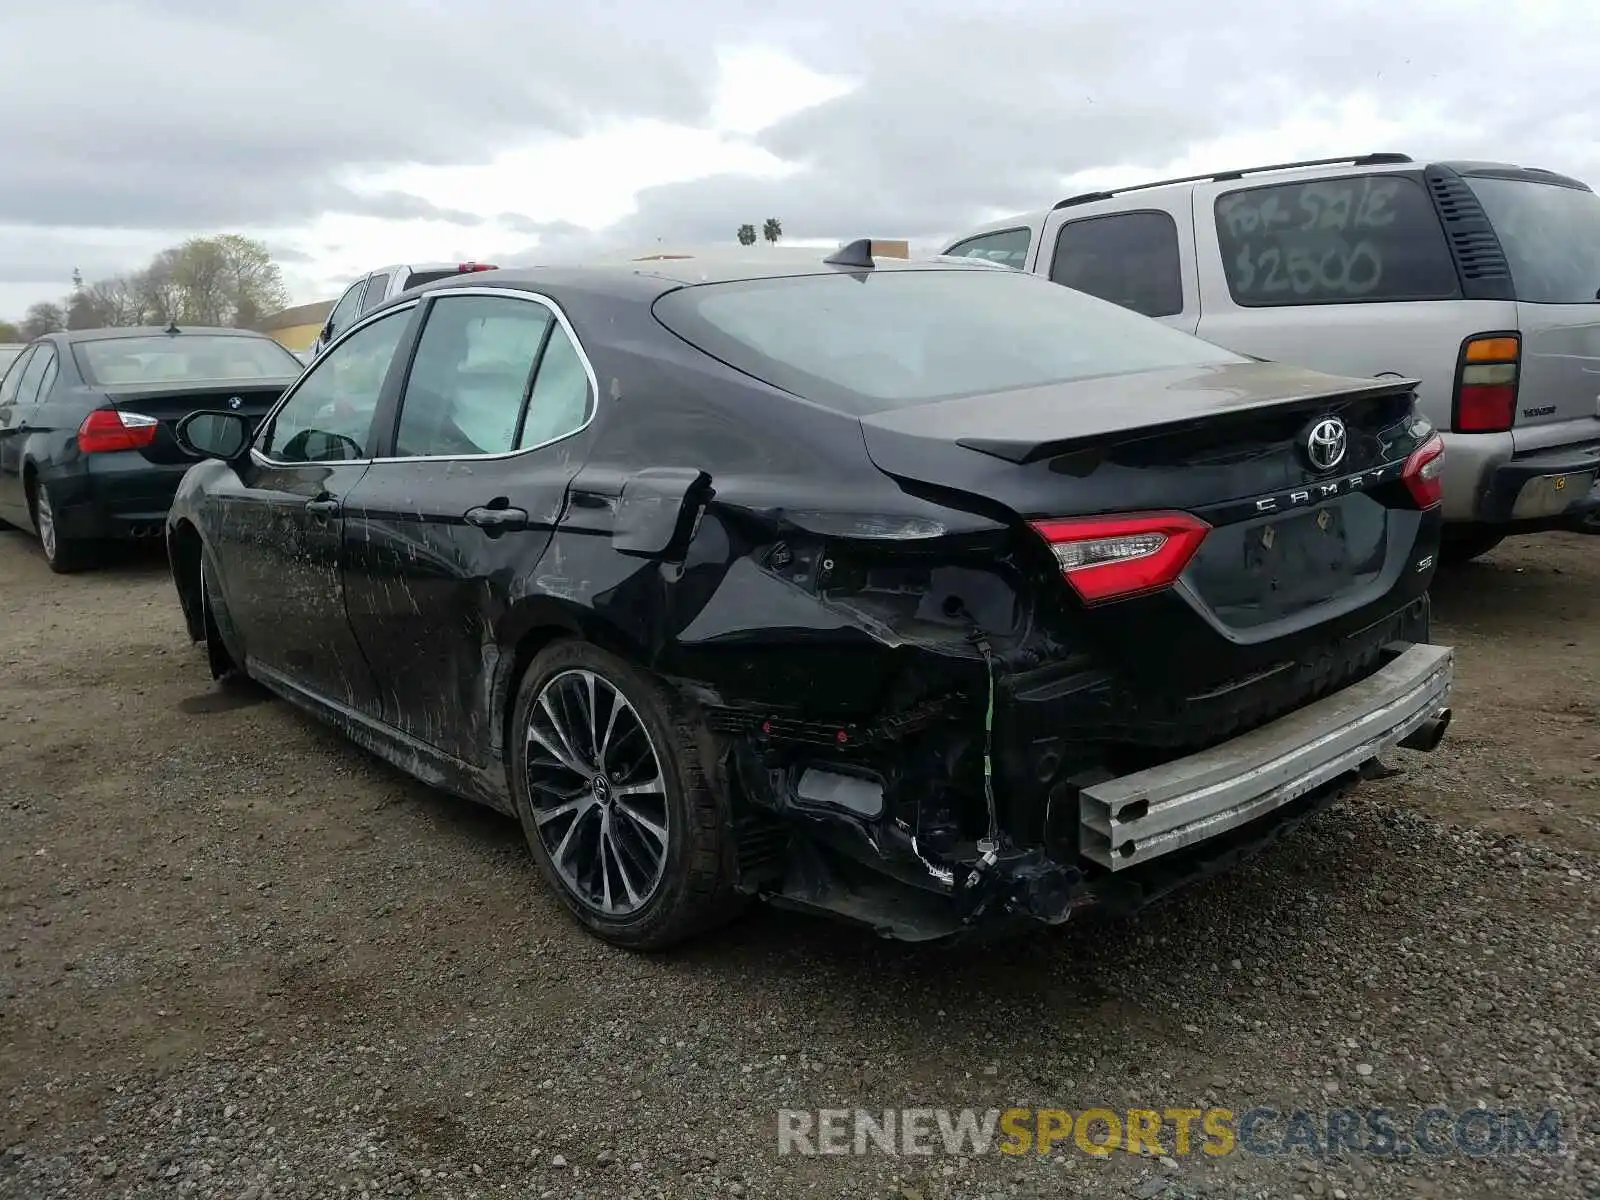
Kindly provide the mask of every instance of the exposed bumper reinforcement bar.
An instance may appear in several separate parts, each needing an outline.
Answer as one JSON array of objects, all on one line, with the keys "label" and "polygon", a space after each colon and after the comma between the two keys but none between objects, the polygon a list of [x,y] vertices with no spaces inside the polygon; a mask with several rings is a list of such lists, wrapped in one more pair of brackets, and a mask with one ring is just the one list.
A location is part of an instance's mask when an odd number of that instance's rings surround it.
[{"label": "exposed bumper reinforcement bar", "polygon": [[1087,787],[1080,793],[1080,846],[1083,856],[1113,871],[1125,870],[1252,821],[1330,781],[1423,731],[1424,736],[1411,741],[1420,748],[1448,721],[1447,703],[1453,676],[1453,649],[1444,646],[1413,644],[1371,676],[1222,745],[1156,767]]}]

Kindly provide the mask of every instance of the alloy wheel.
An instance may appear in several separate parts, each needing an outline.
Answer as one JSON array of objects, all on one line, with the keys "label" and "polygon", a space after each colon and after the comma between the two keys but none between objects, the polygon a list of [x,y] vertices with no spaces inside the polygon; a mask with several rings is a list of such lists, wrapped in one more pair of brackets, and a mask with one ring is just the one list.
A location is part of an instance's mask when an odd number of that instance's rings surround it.
[{"label": "alloy wheel", "polygon": [[590,670],[574,669],[558,673],[545,683],[528,712],[526,774],[530,804],[542,847],[560,880],[583,905],[606,917],[626,916],[643,908],[659,889],[665,872],[670,838],[665,777],[657,749],[640,715],[624,695],[602,676]]},{"label": "alloy wheel", "polygon": [[47,490],[41,483],[35,491],[34,518],[37,531],[45,557],[50,561],[54,561],[58,552],[57,535],[52,504]]}]

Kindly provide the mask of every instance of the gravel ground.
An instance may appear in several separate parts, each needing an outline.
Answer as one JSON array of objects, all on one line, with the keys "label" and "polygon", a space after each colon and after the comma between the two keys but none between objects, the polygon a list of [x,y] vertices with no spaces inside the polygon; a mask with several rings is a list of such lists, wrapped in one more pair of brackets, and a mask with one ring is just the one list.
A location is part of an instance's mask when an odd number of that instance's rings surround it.
[{"label": "gravel ground", "polygon": [[[134,558],[87,577],[53,578],[28,539],[0,537],[0,1192],[3,1197],[880,1197],[1514,1197],[1600,1196],[1600,542],[1577,537],[1526,538],[1439,580],[1438,638],[1459,646],[1457,722],[1439,755],[1396,755],[1403,775],[1376,783],[1241,870],[1128,922],[1094,922],[1000,947],[927,950],[882,943],[848,928],[762,910],[709,940],[664,958],[616,952],[580,933],[539,880],[513,823],[410,782],[274,699],[210,686],[200,651],[185,644],[163,562]],[[1271,1107],[1279,1111],[1385,1107],[1405,1117],[1431,1105],[1560,1110],[1562,1152],[1486,1156],[1089,1156],[1066,1142],[1051,1155],[780,1157],[778,1108]]]}]

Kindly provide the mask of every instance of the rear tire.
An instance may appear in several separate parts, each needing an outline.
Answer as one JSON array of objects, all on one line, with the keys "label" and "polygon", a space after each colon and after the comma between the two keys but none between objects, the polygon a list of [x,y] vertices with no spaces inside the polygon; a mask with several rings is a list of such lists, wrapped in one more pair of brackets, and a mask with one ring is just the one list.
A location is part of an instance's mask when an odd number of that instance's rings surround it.
[{"label": "rear tire", "polygon": [[730,817],[704,770],[714,754],[707,731],[691,708],[650,675],[591,643],[563,639],[541,650],[524,675],[514,709],[509,759],[515,809],[540,870],[569,910],[590,932],[613,944],[640,950],[661,950],[734,919],[744,906],[733,888],[734,860]]},{"label": "rear tire", "polygon": [[65,537],[60,533],[56,511],[48,485],[33,479],[28,490],[29,511],[47,564],[53,572],[63,574],[80,571],[93,565],[98,544],[91,540]]},{"label": "rear tire", "polygon": [[1457,531],[1446,529],[1443,534],[1441,543],[1440,560],[1443,565],[1458,565],[1478,558],[1496,548],[1504,539],[1504,534],[1491,530],[1468,529]]}]

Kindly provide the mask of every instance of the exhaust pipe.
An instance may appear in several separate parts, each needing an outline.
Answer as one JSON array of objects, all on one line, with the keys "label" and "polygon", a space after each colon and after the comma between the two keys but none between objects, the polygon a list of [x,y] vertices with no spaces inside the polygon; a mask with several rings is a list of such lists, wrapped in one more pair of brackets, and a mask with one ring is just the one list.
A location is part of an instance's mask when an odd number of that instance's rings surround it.
[{"label": "exhaust pipe", "polygon": [[1450,723],[1452,715],[1451,709],[1443,708],[1432,717],[1427,719],[1397,744],[1401,747],[1422,752],[1431,752],[1439,745]]}]

